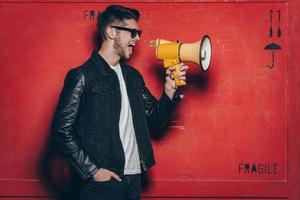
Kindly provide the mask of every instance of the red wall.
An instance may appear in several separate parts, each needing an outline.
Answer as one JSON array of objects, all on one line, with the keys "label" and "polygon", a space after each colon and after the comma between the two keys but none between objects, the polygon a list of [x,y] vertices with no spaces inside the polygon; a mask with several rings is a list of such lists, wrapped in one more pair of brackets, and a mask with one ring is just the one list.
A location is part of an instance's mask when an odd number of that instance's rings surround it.
[{"label": "red wall", "polygon": [[[161,199],[168,198],[191,197],[205,199],[272,199],[287,199],[296,200],[300,198],[299,148],[300,88],[299,48],[299,12],[300,6],[298,2],[281,0],[239,1],[225,2],[221,1],[177,2],[122,2],[123,5],[138,8],[141,12],[140,27],[143,31],[142,38],[135,50],[134,58],[130,61],[143,75],[147,85],[154,95],[159,97],[163,88],[163,64],[155,59],[154,50],[149,47],[149,41],[158,38],[188,42],[199,41],[203,35],[208,34],[212,40],[213,50],[211,67],[207,73],[201,72],[196,65],[189,63],[188,85],[180,91],[186,97],[178,107],[166,129],[153,139],[157,165],[149,171],[144,180],[143,198],[160,197]],[[83,63],[89,56],[95,46],[96,30],[96,19],[91,14],[103,10],[109,3],[83,3],[65,0],[58,3],[49,3],[41,1],[19,1],[14,3],[0,2],[0,57],[1,61],[0,88],[3,94],[0,100],[0,135],[0,198],[4,199],[13,197],[20,199],[36,198],[47,199],[65,194],[72,193],[70,170],[59,153],[50,142],[50,126],[65,74],[69,69]],[[274,68],[266,66],[272,62],[272,53],[263,48],[270,43],[275,43],[281,46],[281,50],[275,51]],[[269,38],[270,18],[269,10],[273,10],[273,37]],[[281,37],[277,37],[278,21],[278,9],[281,13],[280,25]]]}]

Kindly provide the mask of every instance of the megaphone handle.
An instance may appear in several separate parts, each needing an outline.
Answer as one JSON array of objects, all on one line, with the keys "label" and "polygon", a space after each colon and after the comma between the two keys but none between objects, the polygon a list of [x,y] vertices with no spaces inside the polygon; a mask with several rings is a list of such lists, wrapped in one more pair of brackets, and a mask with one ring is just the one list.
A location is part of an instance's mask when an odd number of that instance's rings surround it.
[{"label": "megaphone handle", "polygon": [[180,71],[179,70],[180,65],[179,64],[175,64],[177,65],[174,65],[175,69],[176,70],[172,71],[173,76],[175,80],[175,83],[177,87],[186,85],[186,81],[178,79],[178,75]]}]

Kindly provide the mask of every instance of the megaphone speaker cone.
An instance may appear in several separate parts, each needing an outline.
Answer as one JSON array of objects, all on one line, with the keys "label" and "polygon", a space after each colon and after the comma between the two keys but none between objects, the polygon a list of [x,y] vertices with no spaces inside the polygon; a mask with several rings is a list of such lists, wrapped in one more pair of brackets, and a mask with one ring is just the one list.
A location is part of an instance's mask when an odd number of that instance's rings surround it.
[{"label": "megaphone speaker cone", "polygon": [[210,39],[207,35],[203,37],[203,39],[197,42],[193,43],[181,43],[179,53],[179,57],[181,62],[189,61],[199,65],[200,66],[202,70],[206,71],[209,67],[211,58],[211,44]]},{"label": "megaphone speaker cone", "polygon": [[212,48],[210,39],[207,35],[205,36],[204,36],[201,42],[200,51],[200,65],[204,71],[208,70],[208,69],[210,65],[212,53]]}]

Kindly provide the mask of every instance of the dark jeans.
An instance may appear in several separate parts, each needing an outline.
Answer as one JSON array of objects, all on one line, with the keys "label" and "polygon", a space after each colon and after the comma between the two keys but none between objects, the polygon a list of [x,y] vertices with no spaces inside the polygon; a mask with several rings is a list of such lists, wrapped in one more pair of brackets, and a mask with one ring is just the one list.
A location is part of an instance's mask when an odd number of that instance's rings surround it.
[{"label": "dark jeans", "polygon": [[119,182],[113,178],[112,177],[109,181],[101,182],[97,182],[93,180],[89,180],[86,185],[85,185],[81,188],[80,195],[80,200],[138,200],[140,199],[141,189],[141,176],[142,175],[139,174],[135,175],[126,175],[123,177],[121,182]]}]

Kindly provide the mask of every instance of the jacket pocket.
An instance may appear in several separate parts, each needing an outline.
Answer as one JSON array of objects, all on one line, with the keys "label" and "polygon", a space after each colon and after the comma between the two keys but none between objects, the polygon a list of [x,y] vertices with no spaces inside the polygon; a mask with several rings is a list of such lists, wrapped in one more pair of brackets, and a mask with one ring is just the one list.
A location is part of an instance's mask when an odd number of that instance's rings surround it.
[{"label": "jacket pocket", "polygon": [[92,88],[92,93],[101,94],[111,94],[115,92],[112,90],[113,89],[107,86],[102,86],[94,85]]},{"label": "jacket pocket", "polygon": [[109,86],[103,85],[94,85],[91,90],[92,94],[93,108],[97,113],[108,114],[111,110],[112,106],[112,102],[114,93],[113,89]]}]

